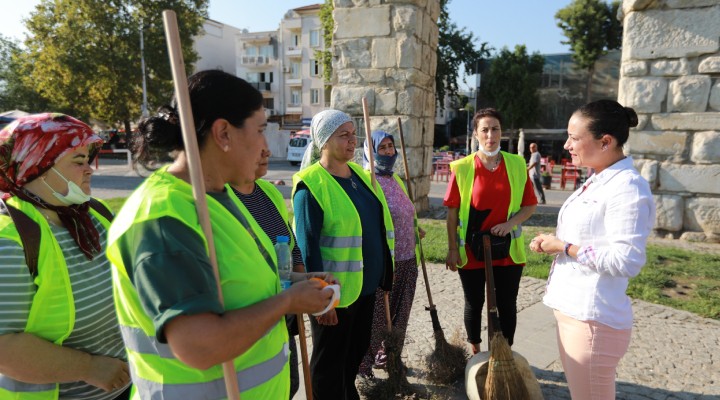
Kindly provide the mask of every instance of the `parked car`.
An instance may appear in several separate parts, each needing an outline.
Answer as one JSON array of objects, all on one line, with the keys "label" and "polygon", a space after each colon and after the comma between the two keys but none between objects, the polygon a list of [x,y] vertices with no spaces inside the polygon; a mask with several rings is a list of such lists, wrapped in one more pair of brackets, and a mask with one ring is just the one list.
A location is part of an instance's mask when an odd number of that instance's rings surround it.
[{"label": "parked car", "polygon": [[299,131],[293,135],[291,135],[290,140],[288,145],[287,158],[290,164],[294,166],[299,165],[303,157],[307,147],[311,143],[311,139],[309,130],[303,130]]}]

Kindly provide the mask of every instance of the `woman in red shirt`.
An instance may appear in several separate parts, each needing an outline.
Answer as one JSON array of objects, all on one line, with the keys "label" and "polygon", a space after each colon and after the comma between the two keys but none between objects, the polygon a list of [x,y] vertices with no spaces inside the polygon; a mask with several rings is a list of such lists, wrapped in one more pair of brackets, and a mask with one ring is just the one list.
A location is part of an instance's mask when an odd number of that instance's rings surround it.
[{"label": "woman in red shirt", "polygon": [[[483,257],[472,252],[479,246],[471,246],[473,234],[484,232],[499,238],[507,237],[507,255],[497,258],[498,252],[494,252],[493,263],[498,311],[503,335],[512,346],[516,325],[516,300],[525,259],[523,238],[518,227],[534,213],[537,203],[531,182],[528,178],[524,159],[520,156],[500,151],[501,127],[501,116],[497,110],[489,108],[478,111],[473,118],[475,135],[479,143],[479,151],[451,164],[452,172],[443,204],[448,207],[447,226],[449,244],[446,265],[451,271],[458,271],[463,288],[465,301],[464,320],[469,342],[474,354],[480,350],[481,313],[485,298],[485,274]],[[463,188],[458,183],[458,171],[472,161],[474,173],[470,199],[462,198]],[[522,193],[516,193],[519,203],[512,204],[512,187],[522,188]],[[460,211],[465,201],[470,201],[469,216],[463,216]],[[468,228],[466,237],[459,237],[458,228],[461,222]],[[519,241],[514,250],[510,250],[511,241]],[[466,258],[460,255],[462,242]]]}]

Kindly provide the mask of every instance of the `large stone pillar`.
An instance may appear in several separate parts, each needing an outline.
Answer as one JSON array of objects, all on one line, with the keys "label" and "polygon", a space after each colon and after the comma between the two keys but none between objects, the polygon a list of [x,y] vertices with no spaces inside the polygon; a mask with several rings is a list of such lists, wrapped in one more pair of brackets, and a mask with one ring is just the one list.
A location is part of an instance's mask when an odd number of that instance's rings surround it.
[{"label": "large stone pillar", "polygon": [[[362,113],[361,97],[366,96],[368,103],[372,130],[383,130],[394,135],[399,149],[399,142],[397,118],[401,118],[404,135],[411,181],[418,210],[427,210],[432,158],[432,146],[434,137],[436,60],[438,36],[439,1],[432,0],[334,0],[334,14],[335,30],[333,35],[334,73],[331,107],[342,110],[361,121]],[[401,158],[397,158],[396,171],[404,178],[404,170]],[[366,132],[358,125],[360,137]]]},{"label": "large stone pillar", "polygon": [[720,0],[624,0],[623,5],[623,20],[624,30],[619,98],[620,103],[633,108],[638,112],[640,124],[631,134],[626,149],[636,160],[636,167],[650,183],[655,195],[657,210],[656,231],[663,236],[720,243]]}]

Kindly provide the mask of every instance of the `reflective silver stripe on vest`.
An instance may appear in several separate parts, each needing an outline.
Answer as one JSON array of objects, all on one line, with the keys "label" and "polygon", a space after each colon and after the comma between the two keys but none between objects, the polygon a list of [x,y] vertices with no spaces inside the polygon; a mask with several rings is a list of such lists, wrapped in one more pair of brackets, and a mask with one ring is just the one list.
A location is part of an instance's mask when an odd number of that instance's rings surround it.
[{"label": "reflective silver stripe on vest", "polygon": [[395,234],[394,230],[390,230],[386,232],[387,238],[389,240],[394,240],[395,238]]},{"label": "reflective silver stripe on vest", "polygon": [[[151,381],[138,377],[135,370],[131,367],[132,379],[141,398],[146,399],[170,400],[177,399],[204,399],[211,400],[228,398],[223,377],[202,383],[166,384]],[[273,357],[262,363],[250,367],[236,373],[239,388],[241,392],[250,390],[271,380],[281,372],[288,360],[289,352],[287,342],[281,351]]]},{"label": "reflective silver stripe on vest", "polygon": [[11,378],[7,376],[0,374],[0,388],[8,391],[17,393],[26,392],[37,392],[54,391],[56,387],[56,384],[32,384],[18,381]]},{"label": "reflective silver stripe on vest", "polygon": [[363,261],[341,261],[323,260],[323,270],[331,272],[358,272],[362,271],[363,267]]},{"label": "reflective silver stripe on vest", "polygon": [[319,243],[321,247],[340,248],[350,248],[354,247],[358,248],[362,246],[362,236],[348,236],[342,237],[326,236],[324,235],[320,237]]},{"label": "reflective silver stripe on vest", "polygon": [[516,228],[510,232],[511,236],[511,238],[515,239],[519,238],[522,234],[522,225],[520,224],[518,224]]},{"label": "reflective silver stripe on vest", "polygon": [[120,325],[120,329],[125,343],[126,348],[135,352],[143,354],[149,354],[158,355],[163,358],[175,359],[169,345],[161,343],[154,337],[148,337],[141,329]]}]

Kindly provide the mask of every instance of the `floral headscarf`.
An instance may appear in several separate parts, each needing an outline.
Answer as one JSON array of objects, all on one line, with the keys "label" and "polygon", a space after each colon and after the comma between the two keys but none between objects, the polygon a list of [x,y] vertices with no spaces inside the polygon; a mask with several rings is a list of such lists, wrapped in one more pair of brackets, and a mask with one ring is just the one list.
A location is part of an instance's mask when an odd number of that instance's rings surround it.
[{"label": "floral headscarf", "polygon": [[95,134],[88,125],[72,117],[57,113],[43,113],[22,117],[12,122],[0,131],[0,190],[7,193],[14,194],[27,183],[41,176],[54,165],[55,161],[77,148],[93,144],[99,147],[104,141]]},{"label": "floral headscarf", "polygon": [[4,192],[3,199],[15,196],[38,207],[55,211],[63,224],[87,258],[91,259],[101,250],[98,233],[90,218],[88,211],[89,207],[88,203],[69,206],[54,206],[23,188],[26,184],[40,177],[54,165],[57,160],[77,148],[90,145],[98,149],[104,142],[88,125],[72,117],[57,113],[44,113],[31,115],[17,119],[0,131],[0,190]]},{"label": "floral headscarf", "polygon": [[352,119],[345,113],[341,111],[332,109],[328,109],[320,112],[313,117],[310,128],[312,141],[311,145],[307,147],[305,154],[304,154],[300,169],[301,170],[315,163],[320,157],[320,151],[327,141],[341,125],[348,122],[352,122]]}]

